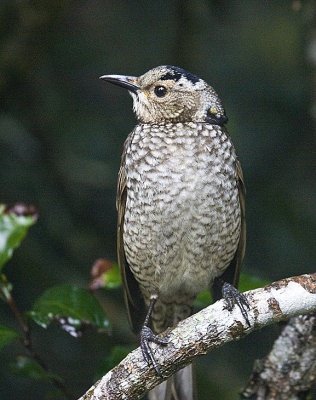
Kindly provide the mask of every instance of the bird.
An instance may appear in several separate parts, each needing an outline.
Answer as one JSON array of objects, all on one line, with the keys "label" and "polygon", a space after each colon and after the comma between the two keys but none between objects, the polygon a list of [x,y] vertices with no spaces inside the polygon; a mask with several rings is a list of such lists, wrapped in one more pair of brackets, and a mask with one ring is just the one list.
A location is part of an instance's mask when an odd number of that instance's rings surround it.
[{"label": "bird", "polygon": [[[140,342],[143,356],[148,365],[153,367],[158,375],[163,376],[149,343],[150,341],[166,347],[169,339],[157,335],[191,315],[196,296],[202,291],[211,289],[214,301],[223,297],[227,302],[227,307],[230,311],[236,303],[249,324],[247,313],[249,306],[247,299],[237,288],[246,242],[245,201],[245,188],[242,170],[229,134],[225,126],[228,120],[223,106],[215,90],[201,78],[179,67],[164,65],[152,69],[140,76],[116,75],[102,75],[100,79],[127,89],[133,100],[133,108],[138,122],[125,141],[118,175],[117,196],[118,221],[117,228],[117,253],[129,322],[133,331],[140,334]],[[190,365],[150,392],[150,400],[190,400],[196,397]]]}]

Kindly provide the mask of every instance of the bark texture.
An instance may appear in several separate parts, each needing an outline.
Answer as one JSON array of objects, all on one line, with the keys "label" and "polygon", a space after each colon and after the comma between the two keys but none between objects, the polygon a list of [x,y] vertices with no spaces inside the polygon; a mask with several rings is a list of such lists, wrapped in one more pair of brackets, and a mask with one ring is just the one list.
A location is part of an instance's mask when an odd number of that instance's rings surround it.
[{"label": "bark texture", "polygon": [[253,373],[246,387],[241,394],[241,399],[272,400],[298,400],[306,399],[312,385],[315,384],[316,374],[316,314],[310,314],[291,318],[279,337],[275,342],[271,351],[263,360],[256,360]]},{"label": "bark texture", "polygon": [[285,279],[274,283],[265,287],[250,291],[245,293],[250,304],[249,318],[250,326],[247,325],[241,314],[239,307],[235,306],[232,312],[227,311],[225,300],[221,300],[179,323],[174,329],[170,328],[161,335],[169,338],[169,344],[163,347],[151,344],[155,357],[161,368],[163,379],[157,376],[152,366],[148,367],[143,358],[139,348],[130,353],[122,362],[110,371],[99,381],[94,384],[79,400],[108,400],[125,399],[134,400],[139,399],[147,392],[185,366],[191,363],[193,359],[233,340],[238,340],[242,337],[254,331],[276,322],[289,319],[302,314],[316,313],[316,274],[308,274]]}]

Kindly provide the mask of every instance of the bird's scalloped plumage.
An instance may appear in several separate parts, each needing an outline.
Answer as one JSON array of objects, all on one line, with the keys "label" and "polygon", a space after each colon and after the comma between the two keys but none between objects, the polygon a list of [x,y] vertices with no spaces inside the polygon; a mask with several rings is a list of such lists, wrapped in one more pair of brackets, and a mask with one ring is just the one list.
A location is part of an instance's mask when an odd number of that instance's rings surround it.
[{"label": "bird's scalloped plumage", "polygon": [[151,295],[158,295],[152,316],[154,331],[158,333],[191,314],[194,300],[198,293],[211,287],[214,279],[223,275],[237,287],[245,246],[245,192],[242,171],[229,135],[224,125],[227,120],[224,109],[215,90],[203,80],[177,67],[162,66],[153,69],[139,77],[129,77],[129,81],[137,88],[130,92],[133,98],[133,107],[139,122],[125,142],[119,174],[117,194],[118,224],[118,259],[124,286],[125,298],[131,325],[135,331],[139,330],[144,320]]}]

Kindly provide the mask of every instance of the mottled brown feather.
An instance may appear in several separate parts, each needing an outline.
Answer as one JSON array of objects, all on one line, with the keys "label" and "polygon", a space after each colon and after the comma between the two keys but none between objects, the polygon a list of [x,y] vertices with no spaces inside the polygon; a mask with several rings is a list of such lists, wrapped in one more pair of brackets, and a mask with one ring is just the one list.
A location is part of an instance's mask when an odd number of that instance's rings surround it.
[{"label": "mottled brown feather", "polygon": [[234,258],[235,262],[233,285],[236,287],[238,287],[239,278],[246,247],[246,228],[245,205],[245,197],[246,193],[243,175],[242,169],[240,163],[238,159],[236,159],[236,165],[237,183],[239,196],[241,215],[241,228],[240,237],[236,254]]},{"label": "mottled brown feather", "polygon": [[126,179],[125,166],[126,148],[133,135],[133,131],[125,142],[118,177],[117,192],[116,205],[118,213],[117,236],[117,251],[118,263],[122,280],[125,306],[127,310],[129,324],[134,332],[138,333],[144,321],[146,313],[146,310],[143,298],[138,284],[131,271],[126,258],[124,249],[123,236],[124,223],[125,207],[127,195]]},{"label": "mottled brown feather", "polygon": [[[242,170],[240,163],[238,159],[236,159],[236,177],[239,197],[240,207],[240,215],[241,221],[240,236],[237,249],[232,260],[229,265],[221,277],[223,281],[233,284],[237,289],[238,287],[239,279],[246,247],[246,229],[245,206],[245,197],[246,193]],[[222,298],[222,293],[221,286],[214,285],[211,289],[214,302]]]},{"label": "mottled brown feather", "polygon": [[[124,249],[123,238],[123,228],[124,224],[125,204],[127,195],[125,165],[126,150],[133,136],[133,131],[128,137],[124,145],[122,156],[121,164],[118,176],[117,195],[117,202],[116,202],[118,214],[117,239],[117,249],[118,263],[122,279],[124,295],[124,299],[128,315],[128,319],[131,327],[134,332],[139,332],[146,314],[146,307],[138,284],[127,262]],[[238,188],[241,213],[241,231],[238,246],[234,257],[229,266],[222,277],[225,282],[230,282],[237,288],[246,246],[246,230],[245,207],[245,188],[242,170],[239,161],[236,159],[236,176]],[[214,293],[216,299],[219,297]]]}]

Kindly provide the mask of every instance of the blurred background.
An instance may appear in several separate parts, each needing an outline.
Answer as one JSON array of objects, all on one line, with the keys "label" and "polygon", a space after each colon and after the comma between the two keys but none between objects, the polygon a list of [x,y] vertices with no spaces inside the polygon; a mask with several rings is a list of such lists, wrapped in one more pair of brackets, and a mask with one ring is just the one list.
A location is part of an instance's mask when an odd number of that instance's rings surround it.
[{"label": "blurred background", "polygon": [[[2,0],[0,6],[0,100],[0,173],[1,191],[0,202],[10,204],[20,201],[37,206],[40,214],[39,219],[4,271],[13,284],[17,303],[21,310],[28,310],[39,295],[50,286],[65,282],[87,287],[93,262],[100,256],[115,261],[116,211],[115,206],[116,182],[123,142],[135,124],[131,99],[126,91],[98,80],[102,74],[140,75],[155,66],[166,64],[179,66],[205,79],[219,93],[229,118],[228,126],[243,168],[247,191],[247,248],[244,271],[271,281],[294,275],[314,272],[315,194],[314,171],[312,167],[315,120],[315,75],[316,53],[312,33],[315,28],[315,2],[285,1],[169,1],[49,0],[28,1]],[[115,343],[137,343],[128,326],[120,290],[99,293],[99,298],[110,317],[113,327],[111,335],[97,335],[90,329],[78,340],[52,326],[46,331],[33,327],[35,346],[52,368],[63,376],[75,399],[94,383],[96,369]],[[198,360],[198,383],[200,399],[236,400],[252,369],[254,360],[265,355],[280,331],[277,325],[251,335],[239,342],[230,344]],[[10,375],[7,366],[24,349],[11,345],[1,353],[0,398],[43,399],[50,385]],[[0,302],[0,322],[12,327],[17,326],[7,306]]]}]

